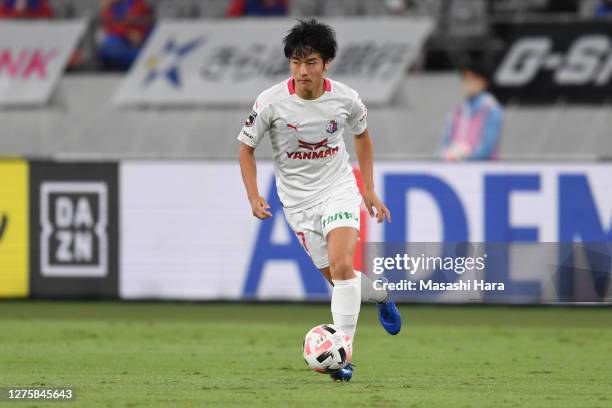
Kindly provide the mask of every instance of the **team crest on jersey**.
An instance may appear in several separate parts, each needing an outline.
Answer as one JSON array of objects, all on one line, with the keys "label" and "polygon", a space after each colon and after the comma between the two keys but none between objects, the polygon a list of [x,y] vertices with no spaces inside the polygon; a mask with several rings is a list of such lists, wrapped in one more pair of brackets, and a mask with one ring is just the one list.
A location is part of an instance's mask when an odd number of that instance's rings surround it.
[{"label": "team crest on jersey", "polygon": [[327,133],[333,134],[334,133],[337,131],[338,127],[337,121],[334,119],[333,119],[329,121],[327,127]]},{"label": "team crest on jersey", "polygon": [[253,126],[257,116],[257,113],[254,111],[253,110],[245,122],[245,126],[247,127],[251,127]]}]

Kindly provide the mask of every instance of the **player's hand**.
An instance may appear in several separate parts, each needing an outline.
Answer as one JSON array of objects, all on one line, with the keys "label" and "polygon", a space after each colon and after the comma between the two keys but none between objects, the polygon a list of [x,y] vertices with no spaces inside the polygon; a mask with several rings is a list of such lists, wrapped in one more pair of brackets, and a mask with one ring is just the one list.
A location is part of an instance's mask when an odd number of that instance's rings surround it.
[{"label": "player's hand", "polygon": [[250,201],[253,216],[259,219],[264,219],[272,217],[272,213],[269,211],[270,207],[265,198],[260,196],[255,198]]},{"label": "player's hand", "polygon": [[364,202],[369,213],[371,217],[376,217],[377,221],[379,224],[383,222],[385,217],[390,224],[391,222],[391,215],[389,211],[378,197],[376,193],[373,190],[364,192]]}]

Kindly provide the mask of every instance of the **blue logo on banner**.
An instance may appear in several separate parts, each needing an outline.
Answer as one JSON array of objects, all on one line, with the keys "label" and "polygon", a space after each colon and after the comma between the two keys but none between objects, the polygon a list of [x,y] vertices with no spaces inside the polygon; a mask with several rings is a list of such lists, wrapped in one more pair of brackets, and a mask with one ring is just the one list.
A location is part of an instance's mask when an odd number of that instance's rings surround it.
[{"label": "blue logo on banner", "polygon": [[509,265],[508,252],[509,246],[494,244],[518,242],[525,243],[538,241],[538,229],[534,227],[513,227],[510,223],[510,196],[513,191],[531,191],[536,192],[540,190],[540,176],[536,174],[517,175],[513,174],[484,175],[485,205],[484,213],[485,235],[485,251],[488,256],[487,264],[494,266],[486,268],[486,279],[496,282],[505,282],[505,293],[485,292],[482,297],[486,300],[492,300],[497,297],[516,297],[527,298],[537,302],[541,295],[541,282],[527,281],[516,282],[509,277]]},{"label": "blue logo on banner", "polygon": [[573,246],[568,244],[577,240],[584,243],[584,256],[588,264],[588,272],[592,277],[595,284],[594,289],[601,298],[605,297],[610,281],[610,270],[612,262],[610,256],[610,246],[605,244],[612,242],[612,223],[610,219],[605,220],[611,227],[606,231],[599,217],[598,212],[587,177],[582,174],[564,174],[559,177],[559,209],[558,213],[559,221],[559,242],[567,244],[561,246],[558,257],[559,273],[559,296],[562,300],[571,301],[581,299],[575,299],[575,262],[576,254]]},{"label": "blue logo on banner", "polygon": [[[443,242],[468,242],[468,227],[465,213],[459,198],[450,186],[440,179],[434,176],[423,174],[389,174],[384,177],[385,193],[385,202],[393,217],[393,223],[385,225],[384,239],[387,244],[408,242],[408,224],[407,215],[410,210],[407,200],[407,195],[409,191],[419,190],[427,192],[438,204],[444,228],[443,235]],[[448,276],[442,270],[435,270],[430,279],[438,283],[450,281]],[[396,281],[405,278],[402,271],[394,271],[386,275],[389,280]],[[453,256],[458,254],[448,252],[453,250],[453,246],[444,246],[442,256]],[[385,246],[385,256],[393,256],[394,245]],[[439,296],[432,292],[421,292],[420,296],[434,297]],[[459,276],[455,274],[451,279],[456,281]]]},{"label": "blue logo on banner", "polygon": [[[180,88],[182,84],[180,72],[180,65],[185,57],[204,43],[204,38],[196,38],[180,45],[177,44],[174,38],[169,38],[163,48],[160,56],[152,56],[147,59],[147,63],[149,71],[144,80],[144,85],[147,86],[159,76],[163,76],[174,88]],[[170,61],[161,69],[158,67],[161,65],[160,61]]]},{"label": "blue logo on banner", "polygon": [[[394,223],[385,226],[385,242],[407,242],[409,226],[405,215],[410,211],[406,199],[408,192],[418,190],[428,193],[436,203],[440,212],[444,228],[443,235],[443,242],[468,242],[468,222],[462,202],[451,186],[436,176],[421,174],[390,174],[385,177],[385,202],[394,217]],[[528,190],[539,189],[539,175],[522,176],[485,176],[485,237],[487,242],[506,243],[517,241],[537,240],[537,230],[516,228],[509,225],[509,193],[514,190]],[[506,289],[500,296],[526,296],[532,298],[540,296],[540,287],[538,282],[513,282],[508,275],[507,252],[499,250],[506,247],[497,245],[488,256],[487,264],[495,265],[495,268],[486,268],[485,279],[492,282],[506,282]],[[430,278],[436,282],[448,282],[448,276],[436,270]]]},{"label": "blue logo on banner", "polygon": [[[482,213],[483,236],[487,260],[483,278],[490,282],[505,282],[504,292],[486,291],[480,294],[484,300],[501,300],[537,302],[542,299],[542,278],[548,275],[556,282],[559,300],[577,301],[576,281],[584,277],[575,275],[580,271],[575,266],[578,257],[587,263],[584,271],[594,283],[595,290],[601,298],[605,297],[610,283],[612,224],[611,216],[601,219],[587,174],[560,173],[557,177],[558,194],[556,198],[557,214],[556,222],[559,246],[557,266],[549,264],[550,270],[534,271],[534,278],[529,279],[527,272],[520,278],[510,276],[512,256],[512,243],[527,244],[539,242],[541,238],[540,225],[512,225],[512,196],[516,193],[542,193],[542,174],[532,172],[483,174],[479,177],[483,184]],[[390,255],[399,248],[395,244],[407,243],[411,227],[408,214],[419,209],[410,208],[408,193],[417,191],[429,194],[439,211],[443,228],[442,241],[446,243],[468,243],[470,234],[470,226],[465,205],[456,189],[442,178],[431,174],[419,173],[389,173],[384,176],[384,201],[393,215],[393,223],[384,225],[384,242],[390,245],[384,249]],[[244,297],[256,297],[264,269],[268,262],[289,260],[296,263],[307,299],[326,298],[328,294],[328,284],[314,266],[285,220],[273,180],[267,197],[274,217],[261,222],[243,290]],[[275,243],[272,236],[274,223],[282,223],[292,240],[288,243]],[[456,281],[459,277],[437,269],[428,279],[439,283]],[[444,256],[462,256],[465,249],[462,245],[443,246]],[[392,282],[406,278],[405,271],[393,270],[388,277]],[[419,297],[437,297],[445,292],[418,292]],[[575,242],[584,243],[577,253]]]}]

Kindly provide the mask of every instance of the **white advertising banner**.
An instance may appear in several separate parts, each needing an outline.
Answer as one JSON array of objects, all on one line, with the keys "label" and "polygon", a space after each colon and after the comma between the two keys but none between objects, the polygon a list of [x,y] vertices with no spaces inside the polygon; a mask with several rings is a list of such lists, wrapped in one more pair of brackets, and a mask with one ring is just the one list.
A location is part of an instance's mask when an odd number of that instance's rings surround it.
[{"label": "white advertising banner", "polygon": [[[218,105],[250,105],[262,90],[290,76],[287,60],[283,54],[282,38],[296,21],[291,19],[241,19],[229,21],[208,20],[194,21],[160,21],[114,98],[116,104],[157,105],[178,105],[195,104]],[[433,27],[431,19],[368,18],[364,19],[325,19],[336,30],[339,49],[329,73],[331,78],[344,82],[359,91],[362,98],[368,104],[388,103],[402,76],[417,57],[423,44]]]},{"label": "white advertising banner", "polygon": [[[517,164],[483,163],[448,165],[437,163],[403,163],[377,162],[375,170],[375,186],[392,214],[393,222],[378,225],[370,220],[362,229],[362,241],[383,243],[432,242],[456,243],[461,242],[485,243],[491,264],[484,275],[487,280],[505,282],[505,291],[492,295],[482,291],[461,292],[443,291],[433,294],[413,293],[407,299],[421,301],[451,302],[492,301],[534,303],[582,299],[592,301],[609,297],[610,255],[596,256],[598,251],[585,255],[596,275],[585,273],[576,276],[556,266],[563,262],[559,242],[612,243],[612,190],[608,187],[612,164]],[[306,300],[327,299],[330,289],[302,249],[299,241],[286,224],[273,182],[273,170],[270,163],[259,164],[258,171],[260,193],[269,201],[273,217],[263,222],[254,218],[247,202],[237,162],[141,162],[123,162],[120,169],[121,203],[120,295],[127,299],[161,298],[166,299],[267,299]],[[529,257],[506,257],[510,243],[533,245]],[[418,278],[429,278],[424,271]]]},{"label": "white advertising banner", "polygon": [[[239,167],[235,164],[184,162],[126,162],[121,165],[120,182],[122,186],[121,209],[121,254],[120,295],[125,299],[146,298],[179,299],[239,299],[243,297],[247,269],[251,269],[258,233],[262,223],[253,218],[242,184]],[[299,265],[291,259],[277,259],[262,265],[263,269],[257,292],[251,296],[261,299],[304,299],[305,295],[300,278]],[[302,248],[291,248],[293,238],[282,214],[282,210],[264,224],[272,227],[265,239],[272,245],[290,247],[295,253]],[[261,193],[270,191],[273,173],[271,165],[259,165],[258,170]],[[312,275],[319,272],[311,269]]]},{"label": "white advertising banner", "polygon": [[10,21],[2,20],[0,24],[0,106],[10,106],[39,105],[47,103],[55,86],[63,72],[72,52],[85,29],[86,25],[85,21],[56,22],[44,21]]}]

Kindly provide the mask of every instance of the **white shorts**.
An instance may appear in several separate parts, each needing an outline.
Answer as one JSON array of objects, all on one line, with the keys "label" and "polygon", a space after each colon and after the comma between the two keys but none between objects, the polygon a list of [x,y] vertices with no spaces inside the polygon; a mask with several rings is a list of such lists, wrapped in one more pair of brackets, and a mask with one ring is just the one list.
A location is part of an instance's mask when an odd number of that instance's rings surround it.
[{"label": "white shorts", "polygon": [[360,227],[360,206],[362,199],[357,187],[333,192],[320,202],[309,208],[295,213],[290,213],[285,209],[285,216],[290,226],[297,236],[300,243],[311,258],[316,267],[320,269],[329,266],[326,236],[333,229],[340,227],[352,227],[359,231]]}]

